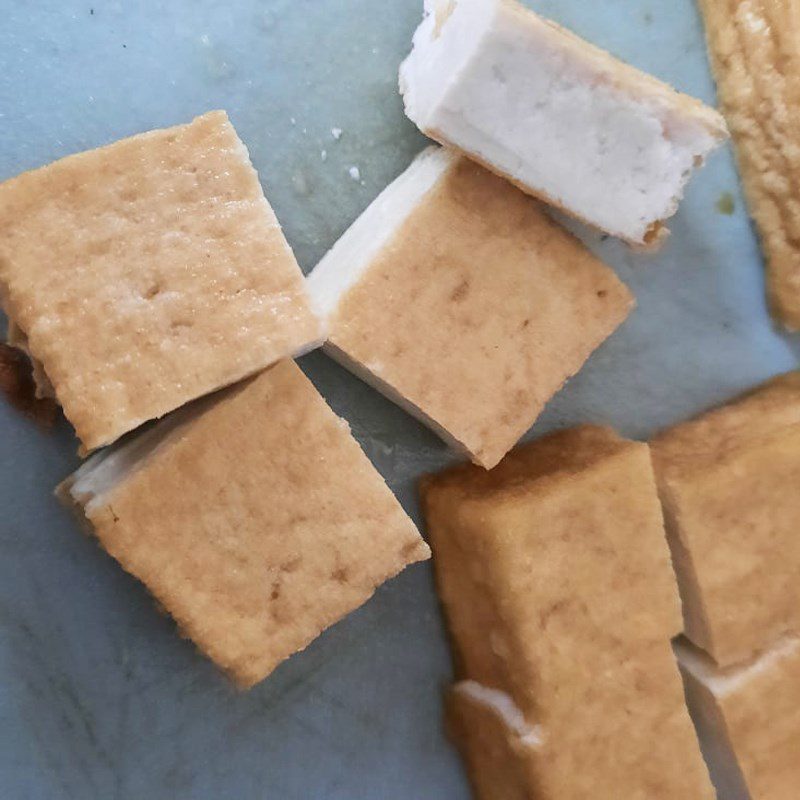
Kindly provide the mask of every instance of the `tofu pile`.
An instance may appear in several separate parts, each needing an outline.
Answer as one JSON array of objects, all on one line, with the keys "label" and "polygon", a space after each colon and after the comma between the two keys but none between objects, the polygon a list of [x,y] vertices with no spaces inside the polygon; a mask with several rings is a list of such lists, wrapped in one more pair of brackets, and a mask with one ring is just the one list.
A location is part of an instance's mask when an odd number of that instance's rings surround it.
[{"label": "tofu pile", "polygon": [[580,800],[587,798],[710,799],[715,796],[686,706],[670,640],[682,629],[680,605],[647,444],[625,441],[606,428],[584,427],[553,434],[512,452],[492,473],[467,465],[423,481],[423,504],[433,551],[438,586],[452,636],[457,681],[447,699],[450,733],[463,754],[477,798]]},{"label": "tofu pile", "polygon": [[247,152],[224,112],[211,112],[186,125],[139,135],[22,175],[0,185],[0,298],[10,321],[9,342],[30,355],[39,394],[55,397],[75,428],[84,454],[112,443],[150,420],[161,421],[94,455],[58,489],[60,495],[124,569],[142,581],[190,639],[240,686],[250,687],[371,596],[377,587],[408,565],[430,557],[427,544],[341,421],[291,359],[320,344],[325,334],[300,269],[264,194]]},{"label": "tofu pile", "polygon": [[[407,115],[438,144],[423,151],[371,204],[305,279],[266,197],[245,147],[223,111],[78,154],[0,184],[0,301],[9,321],[8,342],[29,355],[39,394],[57,400],[89,459],[57,488],[58,494],[120,565],[144,584],[186,637],[241,687],[251,687],[370,597],[380,585],[432,552],[349,431],[293,360],[317,346],[429,427],[471,463],[423,481],[423,505],[436,558],[436,577],[453,636],[457,675],[447,701],[448,723],[481,800],[627,798],[712,800],[714,793],[686,704],[672,639],[681,660],[695,711],[754,800],[788,798],[784,786],[798,786],[798,711],[777,708],[776,693],[799,700],[796,676],[800,651],[800,552],[794,532],[800,464],[800,375],[786,376],[732,406],[667,432],[647,447],[599,427],[577,427],[513,450],[552,398],[632,312],[635,299],[614,273],[550,216],[547,203],[635,246],[662,240],[691,173],[728,134],[718,113],[635,70],[510,0],[426,0],[424,19],[399,74]],[[785,713],[780,726],[761,726],[761,710]],[[658,488],[668,516],[666,536]]]},{"label": "tofu pile", "polygon": [[693,714],[709,743],[709,762],[718,785],[729,787],[726,796],[756,800],[782,800],[796,797],[800,779],[800,540],[798,533],[800,465],[800,372],[778,377],[729,404],[664,432],[652,442],[653,457],[665,511],[668,534],[683,599],[685,639],[676,642]]}]

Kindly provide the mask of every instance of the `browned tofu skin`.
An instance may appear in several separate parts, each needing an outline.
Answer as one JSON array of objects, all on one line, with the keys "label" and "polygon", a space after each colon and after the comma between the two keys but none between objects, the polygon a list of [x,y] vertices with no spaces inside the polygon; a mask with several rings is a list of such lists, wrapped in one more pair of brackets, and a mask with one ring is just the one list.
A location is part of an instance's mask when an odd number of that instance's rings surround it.
[{"label": "browned tofu skin", "polygon": [[800,136],[800,1],[791,0],[700,0],[720,102],[732,135],[751,213],[757,225],[768,264],[768,286],[770,303],[776,319],[791,331],[800,328]]},{"label": "browned tofu skin", "polygon": [[150,132],[68,158],[0,184],[0,301],[46,381],[36,379],[41,388],[49,383],[87,451],[107,444],[143,423],[293,354],[320,338],[319,323],[310,310],[302,274],[264,195],[245,148],[223,112],[212,112],[187,125]]},{"label": "browned tofu skin", "polygon": [[[588,797],[713,799],[713,792],[684,701],[680,677],[669,642],[681,627],[680,608],[647,445],[627,441],[605,428],[585,427],[558,433],[515,450],[489,474],[475,467],[463,467],[425,480],[422,493],[439,589],[453,639],[458,683],[450,699],[450,723],[470,768],[477,795],[484,800],[528,798],[583,800]],[[516,736],[492,709],[464,691],[464,680],[506,693],[530,733]],[[503,791],[495,794],[483,775],[487,769],[508,775]],[[481,743],[492,727],[504,730],[491,747]]]},{"label": "browned tofu skin", "polygon": [[546,403],[629,314],[635,302],[626,287],[574,237],[550,219],[538,202],[465,158],[457,158],[432,190],[428,192],[370,265],[358,283],[345,294],[332,321],[329,344],[417,409],[480,465],[491,469],[532,425]]},{"label": "browned tofu skin", "polygon": [[413,524],[351,435],[347,424],[336,416],[294,362],[283,362],[210,403],[204,411],[175,430],[120,481],[91,498],[79,473],[61,492],[77,502],[103,547],[129,572],[141,580],[197,646],[244,688],[262,680],[284,659],[307,646],[319,633],[365,602],[378,586],[409,564],[429,557],[429,550]]},{"label": "browned tofu skin", "polygon": [[686,636],[724,666],[747,660],[789,631],[800,631],[800,538],[797,534],[800,507],[800,373],[794,372],[773,380],[729,404],[664,432],[652,442],[653,457],[682,595]]}]

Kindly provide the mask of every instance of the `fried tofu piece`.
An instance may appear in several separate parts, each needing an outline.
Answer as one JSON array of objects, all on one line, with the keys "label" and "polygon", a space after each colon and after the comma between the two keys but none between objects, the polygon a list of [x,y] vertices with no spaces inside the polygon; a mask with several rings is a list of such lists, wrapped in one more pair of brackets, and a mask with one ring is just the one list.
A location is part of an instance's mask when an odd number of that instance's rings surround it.
[{"label": "fried tofu piece", "polygon": [[724,120],[716,111],[620,61],[513,0],[425,0],[426,16],[413,38],[413,50],[400,69],[400,86],[407,115],[427,136],[458,149],[543,200],[608,233],[636,245],[654,245],[668,233],[664,222],[674,215],[691,174],[728,135]]},{"label": "fried tofu piece", "polygon": [[307,646],[322,631],[365,602],[379,585],[411,563],[428,558],[430,549],[349,432],[348,424],[336,416],[294,362],[286,361],[214,398],[208,398],[180,411],[120,447],[98,453],[61,486],[59,494],[81,514],[103,546],[130,573],[139,579],[177,622],[181,631],[241,686],[248,687],[263,679],[284,659]]},{"label": "fried tofu piece", "polygon": [[142,134],[98,149],[72,156],[0,184],[0,299],[12,325],[12,333],[33,359],[41,392],[50,386],[87,451],[110,443],[125,433],[188,402],[317,345],[322,337],[320,323],[311,310],[303,276],[265,197],[246,150],[224,112],[211,112],[186,125]]},{"label": "fried tofu piece", "polygon": [[800,4],[795,0],[699,0],[705,22],[707,39],[721,107],[730,127],[751,215],[758,228],[767,263],[768,294],[773,315],[789,330],[800,330],[800,140]]},{"label": "fried tofu piece", "polygon": [[452,636],[457,683],[448,700],[450,727],[466,760],[477,796],[483,800],[535,798],[562,800],[608,797],[674,800],[714,796],[686,707],[670,640],[681,628],[680,608],[647,445],[627,441],[605,428],[583,427],[555,434],[515,450],[491,473],[467,466],[424,480],[422,492],[440,594]]},{"label": "fried tofu piece", "polygon": [[627,316],[635,303],[627,288],[577,240],[548,217],[539,203],[470,161],[442,148],[430,148],[419,155],[406,172],[386,189],[344,235],[308,278],[317,311],[326,321],[329,333],[325,351],[430,427],[456,449],[486,468],[492,468],[532,425],[547,402]]},{"label": "fried tofu piece", "polygon": [[687,698],[699,731],[706,744],[707,759],[722,799],[733,800],[796,800],[800,783],[800,638],[788,637],[749,662],[729,668],[718,668],[706,654],[682,639],[674,645],[685,680]]},{"label": "fried tofu piece", "polygon": [[800,632],[800,538],[797,533],[800,504],[797,488],[800,483],[800,373],[794,372],[779,377],[724,406],[666,431],[652,441],[652,452],[683,601],[686,636],[724,666],[747,660],[788,632]]}]

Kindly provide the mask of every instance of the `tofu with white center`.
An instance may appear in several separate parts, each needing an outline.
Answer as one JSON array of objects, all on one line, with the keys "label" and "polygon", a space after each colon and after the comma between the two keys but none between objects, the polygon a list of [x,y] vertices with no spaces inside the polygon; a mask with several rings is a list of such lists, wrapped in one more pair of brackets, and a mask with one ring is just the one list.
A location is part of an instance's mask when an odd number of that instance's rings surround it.
[{"label": "tofu with white center", "polygon": [[546,403],[629,314],[634,298],[612,272],[571,235],[549,218],[539,203],[475,163],[446,149],[429,148],[373,202],[308,277],[312,299],[329,332],[325,351],[432,428],[452,446],[486,468],[494,466],[536,420]]},{"label": "tofu with white center", "polygon": [[412,563],[429,558],[429,550],[413,524],[341,420],[292,361],[284,361],[256,377],[181,410],[119,446],[97,453],[60,487],[59,493],[124,569],[143,582],[179,625],[180,631],[242,687],[250,687],[267,676],[281,661],[310,644],[322,631],[367,601],[378,586]]},{"label": "tofu with white center", "polygon": [[663,222],[675,214],[690,174],[728,135],[724,120],[716,111],[637,70],[511,0],[425,0],[425,17],[413,39],[413,50],[400,69],[400,86],[408,116],[423,132],[442,143],[456,147],[537,197],[612,235],[637,245],[654,244],[667,232]]}]

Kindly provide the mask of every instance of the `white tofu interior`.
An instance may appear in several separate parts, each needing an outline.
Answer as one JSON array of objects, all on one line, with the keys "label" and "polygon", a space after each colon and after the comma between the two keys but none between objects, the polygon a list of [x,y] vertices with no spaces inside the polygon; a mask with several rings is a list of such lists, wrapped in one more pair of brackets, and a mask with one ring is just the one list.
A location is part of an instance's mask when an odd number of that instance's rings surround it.
[{"label": "white tofu interior", "polygon": [[456,156],[442,148],[430,147],[419,154],[406,171],[384,190],[343,235],[309,275],[308,283],[314,309],[325,322],[334,312],[340,300],[358,281],[373,260],[386,245],[425,196],[456,161]]},{"label": "white tofu interior", "polygon": [[800,638],[788,635],[778,645],[745,664],[721,669],[715,663],[706,653],[682,640],[676,641],[674,648],[682,667],[703,684],[718,698],[737,692],[750,681],[762,674],[768,672],[780,661],[795,654],[800,648]]},{"label": "white tofu interior", "polygon": [[467,680],[458,683],[453,687],[453,691],[463,695],[475,702],[488,708],[495,713],[514,734],[518,737],[521,744],[531,747],[540,747],[543,743],[543,733],[540,725],[530,725],[525,718],[523,712],[506,692],[484,686],[475,681]]},{"label": "white tofu interior", "polygon": [[[408,116],[424,131],[468,153],[587,222],[629,241],[645,243],[654,235],[659,222],[673,215],[691,172],[726,134],[720,120],[718,131],[676,108],[677,94],[630,85],[640,77],[629,67],[611,60],[571,34],[530,13],[530,25],[519,25],[519,11],[502,0],[427,0],[426,17],[414,36],[413,50],[401,67],[400,82]],[[628,72],[625,80],[616,72],[620,69]]]}]

